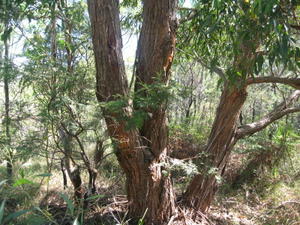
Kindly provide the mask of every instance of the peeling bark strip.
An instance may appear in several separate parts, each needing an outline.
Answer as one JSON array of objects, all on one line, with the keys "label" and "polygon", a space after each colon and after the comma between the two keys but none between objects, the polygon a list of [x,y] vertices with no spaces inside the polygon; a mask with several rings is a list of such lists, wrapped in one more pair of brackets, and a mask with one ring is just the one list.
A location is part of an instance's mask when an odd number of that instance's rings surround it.
[{"label": "peeling bark strip", "polygon": [[[115,140],[116,154],[119,162],[126,175],[127,196],[129,201],[129,216],[137,221],[146,211],[145,224],[165,224],[175,212],[175,199],[171,181],[169,175],[163,175],[163,165],[166,161],[167,149],[166,105],[162,103],[154,109],[146,109],[152,113],[152,118],[146,121],[141,130],[132,129],[126,130],[126,121],[118,120],[119,116],[131,117],[131,111],[125,108],[118,113],[102,109],[110,136]],[[106,102],[117,100],[117,96],[125,97],[128,93],[128,88],[121,48],[122,44],[119,16],[119,4],[117,0],[88,0],[89,11],[92,29],[93,44],[96,64],[97,96],[99,101]],[[175,12],[178,0],[144,0],[143,23],[137,51],[136,70],[138,84],[151,84],[156,81],[167,84],[175,47],[175,31],[176,27]],[[140,89],[141,85],[136,85],[136,91]]]}]

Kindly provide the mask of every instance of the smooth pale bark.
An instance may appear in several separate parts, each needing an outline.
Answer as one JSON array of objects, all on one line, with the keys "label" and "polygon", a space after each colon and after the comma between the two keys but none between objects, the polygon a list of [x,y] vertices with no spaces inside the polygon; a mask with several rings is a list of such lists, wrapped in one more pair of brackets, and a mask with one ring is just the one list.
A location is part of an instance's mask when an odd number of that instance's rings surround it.
[{"label": "smooth pale bark", "polygon": [[[126,129],[126,119],[133,115],[127,102],[120,110],[111,111],[105,108],[102,109],[109,133],[114,142],[119,163],[126,175],[127,196],[129,203],[129,215],[134,223],[146,213],[145,218],[146,224],[165,224],[175,212],[175,199],[170,176],[163,172],[163,165],[166,161],[167,149],[167,142],[166,107],[165,103],[160,103],[157,107],[144,109],[152,113],[152,117],[147,119],[141,129]],[[123,101],[128,93],[128,87],[122,53],[122,44],[119,15],[118,1],[104,0],[89,0],[88,3],[92,29],[93,42],[96,65],[97,97],[100,102]],[[152,84],[157,81],[167,84],[175,45],[175,0],[166,0],[154,1],[144,0],[143,24],[137,51],[136,77],[137,83],[135,90],[139,90],[143,84]],[[146,95],[149,93],[141,93]]]}]

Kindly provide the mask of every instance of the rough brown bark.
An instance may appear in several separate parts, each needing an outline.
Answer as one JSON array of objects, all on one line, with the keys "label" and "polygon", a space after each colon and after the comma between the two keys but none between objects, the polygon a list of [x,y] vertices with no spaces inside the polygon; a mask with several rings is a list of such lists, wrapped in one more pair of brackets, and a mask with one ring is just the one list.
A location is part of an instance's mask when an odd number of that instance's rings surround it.
[{"label": "rough brown bark", "polygon": [[[124,106],[119,110],[111,111],[107,109],[102,110],[107,126],[110,135],[114,141],[118,160],[127,177],[126,185],[129,204],[129,215],[132,219],[133,223],[146,212],[146,224],[164,224],[175,212],[174,196],[171,181],[169,175],[165,175],[163,165],[166,161],[167,149],[167,140],[166,107],[163,102],[154,108],[141,109],[152,113],[152,117],[146,120],[143,127],[139,130],[135,128],[126,129],[126,118],[130,118],[132,114],[128,102],[124,102]],[[97,97],[100,102],[123,101],[128,93],[128,88],[121,48],[122,43],[119,16],[118,1],[104,0],[88,0],[92,31],[94,51],[96,62]],[[167,84],[175,42],[174,24],[176,0],[144,1],[143,24],[138,46],[136,70],[137,79],[136,92],[140,89],[143,84],[152,84],[157,81]]]},{"label": "rough brown bark", "polygon": [[216,176],[222,176],[224,171],[230,152],[236,141],[235,134],[237,127],[237,121],[242,107],[246,99],[247,94],[244,86],[239,88],[235,87],[226,86],[223,91],[213,126],[205,152],[207,153],[207,160],[208,166],[202,173],[195,176],[189,185],[184,195],[184,200],[188,206],[200,211],[204,212],[208,209],[212,201],[218,186]]},{"label": "rough brown bark", "polygon": [[[292,93],[290,97],[276,107],[273,111],[256,122],[238,127],[237,126],[237,121],[241,112],[241,109],[246,100],[247,95],[246,90],[247,85],[238,87],[232,87],[228,86],[224,88],[221,99],[206,149],[207,157],[207,162],[208,167],[204,168],[202,172],[194,177],[189,185],[185,194],[184,195],[184,200],[188,206],[200,211],[205,212],[210,206],[218,186],[216,176],[222,177],[231,151],[236,142],[247,135],[253,134],[263,129],[276,120],[277,120],[290,113],[296,112],[300,111],[300,107],[289,107],[300,97],[300,91],[298,90]],[[287,85],[291,85],[289,82]]]},{"label": "rough brown bark", "polygon": [[[177,4],[177,0],[164,0],[156,1],[144,0],[143,23],[139,40],[136,59],[136,80],[135,91],[140,95],[148,96],[152,95],[146,91],[141,91],[142,85],[150,85],[157,84],[167,85],[170,77],[170,70],[174,54],[175,44],[175,39],[177,24],[175,12]],[[154,107],[152,106],[139,108],[136,104],[135,109],[146,111],[151,116],[145,120],[143,126],[139,131],[142,141],[143,150],[145,154],[149,171],[151,177],[147,182],[149,191],[146,200],[151,209],[148,213],[148,218],[153,218],[158,217],[156,224],[158,224],[162,221],[166,222],[175,212],[175,199],[172,184],[169,176],[164,171],[163,164],[167,163],[167,155],[168,135],[166,111],[166,105],[167,99],[163,99]]]},{"label": "rough brown bark", "polygon": [[[97,97],[100,102],[121,103],[122,107],[112,110],[106,107],[101,108],[105,119],[109,133],[114,143],[118,160],[126,175],[127,180],[126,184],[129,203],[129,215],[133,220],[141,217],[146,212],[146,224],[163,224],[167,222],[175,211],[174,195],[169,175],[164,175],[164,166],[167,162],[167,138],[166,100],[159,100],[156,106],[140,106],[136,100],[139,96],[146,97],[151,97],[151,93],[146,90],[143,86],[167,85],[169,80],[175,45],[176,18],[175,18],[176,0],[143,0],[143,23],[138,45],[136,61],[136,71],[135,97],[133,107],[128,99],[129,88],[127,82],[122,54],[122,43],[119,14],[119,2],[108,0],[88,0],[89,12],[91,21],[93,42],[96,65]],[[237,82],[239,86],[229,85],[226,79],[226,74],[219,68],[210,68],[224,80],[225,84],[216,116],[206,149],[208,166],[204,168],[202,173],[194,177],[184,196],[184,200],[189,206],[202,211],[208,210],[218,185],[216,177],[223,174],[231,150],[238,139],[237,134],[237,122],[242,107],[246,99],[246,86],[253,83],[274,82],[290,84],[291,80],[272,80],[268,79],[263,81],[245,79],[251,73],[255,60],[255,54],[253,46],[259,47],[259,43],[255,43],[251,40],[243,43],[240,47],[241,54],[234,59],[234,68],[241,73],[243,78]],[[127,129],[127,120],[133,117],[133,110],[143,110],[148,116],[140,129],[135,128]],[[298,88],[298,84],[290,86]]]}]

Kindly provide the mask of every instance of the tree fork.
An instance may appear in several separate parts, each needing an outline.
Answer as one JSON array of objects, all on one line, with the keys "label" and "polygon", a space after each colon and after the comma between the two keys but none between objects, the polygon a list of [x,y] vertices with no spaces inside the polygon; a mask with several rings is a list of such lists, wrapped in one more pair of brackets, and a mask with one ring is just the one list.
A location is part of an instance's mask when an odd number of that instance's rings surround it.
[{"label": "tree fork", "polygon": [[[155,109],[149,109],[153,116],[146,121],[142,129],[126,129],[126,121],[117,118],[124,116],[129,118],[133,115],[129,107],[124,107],[117,113],[102,109],[109,133],[115,144],[117,158],[126,175],[126,183],[129,206],[129,216],[133,218],[132,222],[137,221],[145,214],[146,224],[166,224],[175,212],[175,199],[170,178],[164,171],[162,164],[166,163],[167,143],[166,107],[163,103]],[[128,93],[128,86],[122,54],[122,44],[118,1],[104,0],[88,0],[89,11],[92,28],[92,33],[95,59],[96,63],[97,97],[100,102],[107,102],[121,99],[116,96],[126,97]],[[137,80],[138,84],[152,84],[157,80],[167,84],[175,46],[175,26],[174,22],[176,5],[177,1],[171,0],[150,1],[146,0],[144,4],[142,29],[138,45],[136,65]],[[136,86],[137,91],[142,86]]]},{"label": "tree fork", "polygon": [[[204,172],[195,176],[189,185],[184,195],[184,201],[186,205],[196,210],[207,211],[211,204],[216,191],[217,191],[218,185],[216,178],[217,176],[221,177],[224,173],[227,161],[232,149],[238,140],[244,137],[255,133],[263,129],[276,120],[277,120],[288,114],[300,111],[300,107],[290,107],[294,102],[298,100],[300,94],[299,90],[294,91],[285,101],[280,104],[271,112],[260,119],[259,121],[237,127],[237,123],[242,107],[246,101],[247,95],[246,89],[250,82],[257,83],[249,79],[251,81],[240,87],[230,87],[225,85],[212,129],[205,152],[208,154],[208,158],[207,162],[210,167],[204,170]],[[283,81],[288,85],[298,89],[298,86],[293,85],[291,82],[292,79],[272,79],[272,81]],[[269,83],[270,80],[265,78],[255,80],[259,83]],[[208,170],[213,168],[215,170],[213,174],[209,174]],[[298,78],[292,81],[298,82]],[[288,80],[287,84],[285,81]]]}]

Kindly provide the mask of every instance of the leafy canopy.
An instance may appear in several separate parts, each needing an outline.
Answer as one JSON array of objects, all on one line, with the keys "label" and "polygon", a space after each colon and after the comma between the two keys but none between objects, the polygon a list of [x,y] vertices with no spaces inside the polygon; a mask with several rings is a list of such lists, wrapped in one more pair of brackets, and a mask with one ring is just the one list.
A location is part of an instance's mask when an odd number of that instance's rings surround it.
[{"label": "leafy canopy", "polygon": [[237,77],[244,77],[251,75],[259,74],[262,70],[264,66],[281,65],[293,71],[300,66],[299,62],[300,50],[296,42],[295,31],[292,27],[297,23],[296,19],[299,12],[298,2],[294,0],[283,1],[277,0],[214,0],[212,1],[204,0],[193,1],[193,9],[187,9],[185,8],[180,10],[180,15],[183,21],[178,34],[179,38],[178,48],[184,51],[178,51],[186,57],[194,57],[199,58],[205,62],[209,68],[220,67],[224,67],[226,74],[226,79],[233,80]]}]

